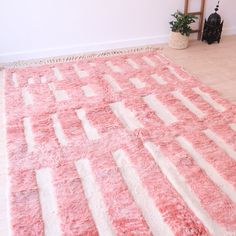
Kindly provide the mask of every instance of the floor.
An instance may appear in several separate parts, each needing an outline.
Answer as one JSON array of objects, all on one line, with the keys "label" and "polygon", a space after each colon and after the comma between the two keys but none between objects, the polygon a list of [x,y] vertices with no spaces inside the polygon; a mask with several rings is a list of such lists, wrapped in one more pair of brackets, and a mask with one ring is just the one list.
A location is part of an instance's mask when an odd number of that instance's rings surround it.
[{"label": "floor", "polygon": [[223,37],[220,44],[215,44],[209,45],[200,41],[192,41],[189,48],[184,50],[178,50],[172,49],[165,45],[163,50],[164,54],[178,64],[183,66],[188,72],[196,77],[204,83],[208,85],[212,88],[216,90],[225,98],[229,100],[234,103],[236,103],[236,35],[232,36],[227,36]]}]

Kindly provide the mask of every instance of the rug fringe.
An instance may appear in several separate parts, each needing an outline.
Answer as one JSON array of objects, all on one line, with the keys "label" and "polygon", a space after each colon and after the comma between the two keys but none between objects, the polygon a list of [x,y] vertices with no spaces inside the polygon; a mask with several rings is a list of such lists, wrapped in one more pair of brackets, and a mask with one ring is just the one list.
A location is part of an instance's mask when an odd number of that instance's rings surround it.
[{"label": "rug fringe", "polygon": [[127,48],[114,50],[108,50],[100,52],[83,53],[79,54],[72,55],[66,56],[62,56],[45,58],[37,59],[23,60],[14,62],[4,63],[0,63],[0,70],[4,69],[5,68],[15,68],[33,66],[37,66],[41,65],[58,63],[71,62],[83,59],[96,58],[106,57],[119,55],[123,55],[131,53],[135,53],[149,51],[161,50],[163,49],[158,46],[153,45],[149,46],[131,48]]}]

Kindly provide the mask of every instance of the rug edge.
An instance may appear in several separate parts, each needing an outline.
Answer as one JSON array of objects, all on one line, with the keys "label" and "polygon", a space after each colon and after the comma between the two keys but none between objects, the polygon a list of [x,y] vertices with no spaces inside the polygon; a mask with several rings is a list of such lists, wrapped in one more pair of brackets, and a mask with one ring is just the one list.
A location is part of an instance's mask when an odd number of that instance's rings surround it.
[{"label": "rug edge", "polygon": [[131,47],[119,49],[114,49],[95,52],[82,53],[69,55],[60,56],[52,57],[41,58],[26,60],[22,60],[13,62],[5,63],[0,63],[0,71],[4,69],[13,68],[22,68],[30,66],[38,66],[48,64],[60,63],[78,61],[83,59],[107,57],[119,55],[125,55],[131,53],[136,53],[149,51],[153,51],[162,50],[163,48],[159,46],[155,45],[147,45],[145,46],[135,47]]},{"label": "rug edge", "polygon": [[7,136],[6,131],[6,120],[5,99],[5,70],[1,68],[0,69],[0,114],[2,114],[0,118],[0,150],[3,150],[0,154],[0,181],[2,184],[0,183],[0,193],[4,193],[0,195],[1,199],[2,198],[0,202],[0,233],[1,235],[5,235],[7,236],[11,234],[10,220],[9,209],[9,179],[7,174],[9,170],[8,169],[8,161],[6,137]]}]

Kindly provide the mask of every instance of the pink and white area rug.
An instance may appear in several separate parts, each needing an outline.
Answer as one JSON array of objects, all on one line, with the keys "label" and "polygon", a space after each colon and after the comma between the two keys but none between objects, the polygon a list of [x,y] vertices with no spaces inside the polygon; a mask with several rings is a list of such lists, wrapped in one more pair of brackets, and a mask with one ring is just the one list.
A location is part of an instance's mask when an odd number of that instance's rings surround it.
[{"label": "pink and white area rug", "polygon": [[99,57],[89,57],[66,62],[16,68],[9,68],[4,71],[7,142],[7,160],[4,165],[9,171],[4,185],[8,193],[1,203],[2,209],[5,209],[5,219],[2,215],[2,236],[14,235],[19,236],[43,236],[114,235],[137,236],[158,235],[163,236],[210,235],[219,236],[236,235],[236,107],[220,97],[217,93],[196,80],[180,67],[172,63],[156,49],[129,53]]}]

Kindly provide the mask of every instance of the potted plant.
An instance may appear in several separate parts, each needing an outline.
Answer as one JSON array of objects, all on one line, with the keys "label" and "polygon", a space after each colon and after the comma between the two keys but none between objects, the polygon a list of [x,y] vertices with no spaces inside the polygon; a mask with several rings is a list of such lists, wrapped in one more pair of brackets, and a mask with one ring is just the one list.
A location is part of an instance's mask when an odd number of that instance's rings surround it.
[{"label": "potted plant", "polygon": [[197,17],[191,14],[184,14],[178,11],[175,13],[171,15],[175,18],[173,21],[169,22],[170,26],[172,32],[171,33],[169,44],[169,45],[171,48],[180,49],[184,49],[188,47],[189,41],[189,36],[192,30],[190,26],[190,24],[194,23],[197,18]]}]

